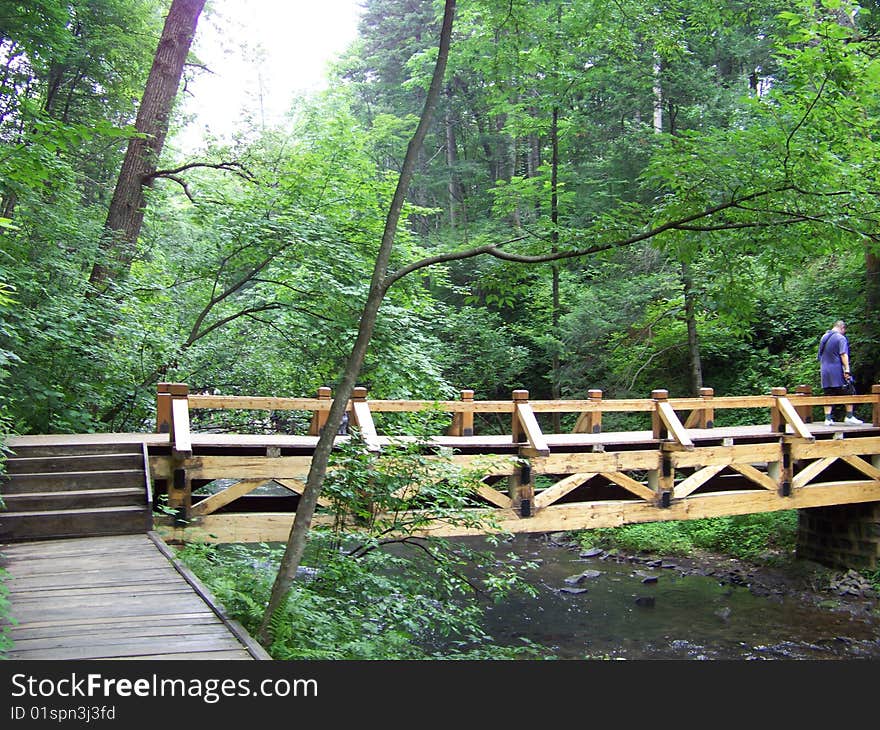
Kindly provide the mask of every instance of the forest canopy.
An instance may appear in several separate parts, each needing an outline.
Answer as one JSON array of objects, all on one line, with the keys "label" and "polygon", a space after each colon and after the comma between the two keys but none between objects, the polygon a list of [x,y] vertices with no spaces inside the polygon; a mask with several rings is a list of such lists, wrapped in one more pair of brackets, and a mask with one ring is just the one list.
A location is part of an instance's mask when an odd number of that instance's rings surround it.
[{"label": "forest canopy", "polygon": [[[656,387],[684,395],[710,385],[718,395],[766,393],[773,386],[818,385],[817,340],[836,318],[846,319],[860,386],[879,382],[878,283],[878,10],[874,2],[755,2],[542,0],[459,0],[440,100],[418,158],[389,266],[394,282],[388,289],[359,379],[373,397],[443,398],[470,387],[478,398],[507,398],[514,388],[528,388],[533,398],[582,396],[597,387],[609,397],[644,396]],[[0,408],[5,431],[20,433],[150,430],[157,381],[175,381],[226,394],[300,396],[337,383],[353,341],[401,164],[421,112],[436,59],[442,4],[426,0],[367,0],[357,40],[333,65],[327,91],[291,99],[289,116],[278,126],[242,127],[233,139],[187,150],[174,143],[186,122],[178,104],[192,75],[206,72],[191,51],[181,72],[164,144],[138,182],[144,218],[123,257],[114,256],[116,226],[107,223],[129,146],[159,136],[140,130],[138,118],[172,4],[165,0],[44,0],[5,4],[0,16]],[[305,429],[307,423],[235,423],[238,428]]]}]

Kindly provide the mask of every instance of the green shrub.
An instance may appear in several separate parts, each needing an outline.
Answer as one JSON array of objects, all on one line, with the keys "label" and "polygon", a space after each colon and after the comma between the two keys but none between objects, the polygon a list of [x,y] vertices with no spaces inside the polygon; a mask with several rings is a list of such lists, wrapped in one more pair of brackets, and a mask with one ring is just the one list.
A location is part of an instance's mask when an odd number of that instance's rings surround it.
[{"label": "green shrub", "polygon": [[632,553],[660,553],[674,555],[684,555],[699,549],[726,554],[739,559],[755,560],[769,553],[792,554],[796,543],[797,529],[797,510],[684,521],[673,521],[628,525],[617,528],[606,528],[579,532],[578,539],[582,545],[617,549]]}]

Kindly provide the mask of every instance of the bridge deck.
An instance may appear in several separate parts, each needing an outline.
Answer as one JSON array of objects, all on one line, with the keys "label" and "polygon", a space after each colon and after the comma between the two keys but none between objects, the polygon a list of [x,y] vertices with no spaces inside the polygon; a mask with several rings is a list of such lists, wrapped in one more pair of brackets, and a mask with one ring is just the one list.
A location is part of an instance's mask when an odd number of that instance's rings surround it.
[{"label": "bridge deck", "polygon": [[207,590],[181,565],[174,560],[166,544],[154,533],[138,535],[108,536],[32,542],[0,546],[0,564],[6,569],[13,622],[9,632],[14,644],[7,658],[31,660],[151,659],[206,660],[250,660],[271,658],[236,622],[228,619]]},{"label": "bridge deck", "polygon": [[[92,433],[88,434],[45,434],[11,437],[6,444],[14,451],[16,446],[94,444],[144,442],[150,449],[168,447],[169,434],[149,433]],[[253,434],[192,432],[191,438],[194,449],[217,447],[232,450],[236,448],[288,447],[298,449],[312,449],[317,442],[317,436],[277,434]],[[658,444],[650,430],[617,432],[544,434],[548,446],[563,451],[600,445],[610,449],[638,444]],[[723,439],[778,439],[780,434],[773,432],[768,424],[686,429],[692,441],[719,441]],[[439,445],[460,449],[483,449],[497,450],[506,446],[515,447],[509,434],[483,434],[471,436],[434,436],[432,440]],[[866,435],[876,433],[880,430],[869,423],[859,426],[836,424],[828,427],[822,421],[805,424],[816,438],[831,438],[836,433]],[[377,440],[382,444],[387,438],[380,435]],[[792,433],[790,426],[786,433]]]}]

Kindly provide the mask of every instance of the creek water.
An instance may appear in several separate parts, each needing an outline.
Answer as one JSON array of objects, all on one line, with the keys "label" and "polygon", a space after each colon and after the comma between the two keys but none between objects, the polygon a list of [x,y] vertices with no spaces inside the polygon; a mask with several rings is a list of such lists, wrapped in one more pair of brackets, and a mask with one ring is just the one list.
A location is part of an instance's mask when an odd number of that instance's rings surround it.
[{"label": "creek water", "polygon": [[[670,559],[655,567],[594,557],[581,557],[579,551],[555,544],[542,535],[520,535],[493,548],[481,540],[467,540],[472,547],[495,552],[499,564],[521,564],[520,575],[537,589],[537,597],[513,596],[488,610],[485,627],[498,644],[515,645],[526,639],[544,647],[546,654],[559,659],[611,658],[616,659],[753,660],[794,659],[880,659],[880,617],[867,611],[861,616],[804,603],[795,596],[756,595],[746,586],[728,584],[711,576],[681,574]],[[536,562],[538,567],[527,567],[528,562]]]}]

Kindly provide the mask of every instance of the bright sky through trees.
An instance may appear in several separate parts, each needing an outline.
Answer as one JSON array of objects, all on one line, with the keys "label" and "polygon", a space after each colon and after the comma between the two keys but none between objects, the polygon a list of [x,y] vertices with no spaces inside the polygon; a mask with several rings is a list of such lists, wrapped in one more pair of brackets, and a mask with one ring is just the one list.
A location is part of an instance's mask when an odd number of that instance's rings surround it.
[{"label": "bright sky through trees", "polygon": [[294,94],[320,89],[324,85],[327,63],[346,48],[356,36],[359,18],[362,10],[360,0],[210,0],[200,20],[193,48],[196,57],[210,70],[196,72],[196,78],[188,83],[185,111],[196,118],[175,142],[179,147],[199,146],[207,128],[214,136],[228,136],[243,119],[250,117],[255,124],[276,124],[282,119]]}]

